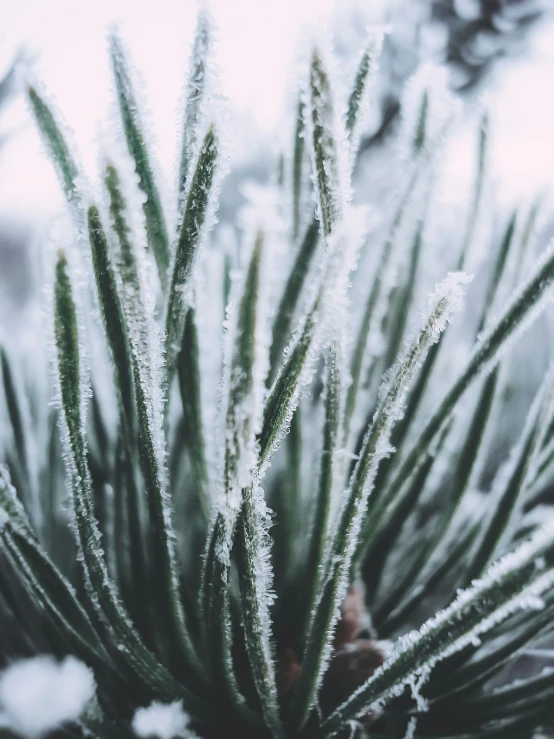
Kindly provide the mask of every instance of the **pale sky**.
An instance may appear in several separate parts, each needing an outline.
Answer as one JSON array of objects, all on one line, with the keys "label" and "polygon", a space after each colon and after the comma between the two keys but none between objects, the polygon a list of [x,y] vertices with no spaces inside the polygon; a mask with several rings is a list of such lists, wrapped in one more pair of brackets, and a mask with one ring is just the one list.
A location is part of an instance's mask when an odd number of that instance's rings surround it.
[{"label": "pale sky", "polygon": [[[160,165],[169,170],[175,154],[177,134],[177,108],[185,77],[197,6],[194,0],[157,0],[153,2],[133,2],[129,0],[96,0],[92,3],[78,0],[19,0],[4,6],[2,13],[3,41],[0,55],[7,59],[19,41],[24,41],[35,58],[36,72],[46,83],[74,136],[86,168],[95,166],[98,125],[110,107],[110,77],[106,47],[106,27],[113,21],[119,21],[132,58],[142,75]],[[298,33],[315,19],[321,20],[333,5],[333,0],[280,0],[276,3],[251,0],[214,0],[211,4],[218,27],[217,57],[224,91],[236,113],[248,112],[256,126],[267,132],[276,129],[282,117],[286,88]],[[36,158],[38,140],[33,132],[24,132],[4,154],[0,174],[0,211],[27,208],[23,199],[32,200],[34,209],[49,208],[54,186],[49,164]],[[9,121],[24,119],[23,105],[10,112]],[[32,165],[34,177],[29,178],[27,168]]]},{"label": "pale sky", "polygon": [[[24,42],[35,59],[36,74],[43,79],[72,131],[87,171],[94,170],[97,160],[96,140],[100,121],[105,118],[110,106],[110,80],[106,48],[106,26],[118,19],[133,61],[142,73],[159,162],[164,172],[170,175],[177,142],[177,107],[185,76],[196,11],[194,0],[158,0],[144,3],[131,0],[17,0],[3,6],[0,60],[6,60],[19,42]],[[212,0],[213,11],[219,28],[218,58],[223,88],[238,116],[248,115],[253,127],[272,137],[280,136],[298,39],[313,22],[321,23],[334,7],[345,6],[345,0]],[[550,91],[554,77],[554,28],[550,25],[534,38],[530,57],[507,65],[501,76],[502,86],[490,95],[496,116],[495,147],[496,170],[510,199],[522,197],[542,187],[551,188],[554,181],[554,103]],[[30,124],[0,155],[0,213],[25,216],[30,213],[52,214],[61,201],[50,164],[39,153],[39,141]],[[463,146],[452,166],[453,181],[468,178]],[[26,120],[22,103],[16,104],[0,129]],[[376,19],[385,0],[374,1]]]}]

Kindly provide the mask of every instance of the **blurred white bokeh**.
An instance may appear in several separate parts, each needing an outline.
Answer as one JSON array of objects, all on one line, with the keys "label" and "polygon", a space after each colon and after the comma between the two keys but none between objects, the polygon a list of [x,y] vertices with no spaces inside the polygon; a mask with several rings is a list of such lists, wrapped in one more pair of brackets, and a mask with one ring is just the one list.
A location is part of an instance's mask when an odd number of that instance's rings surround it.
[{"label": "blurred white bokeh", "polygon": [[[4,6],[2,11],[3,39],[1,54],[7,60],[17,46],[24,43],[33,58],[37,75],[45,80],[76,140],[87,171],[95,166],[97,126],[110,106],[110,79],[106,47],[106,28],[114,21],[119,22],[132,57],[144,81],[153,131],[156,139],[158,160],[163,169],[170,171],[176,148],[177,107],[185,77],[197,6],[195,1],[157,0],[151,3],[137,3],[130,0],[99,0],[89,3],[66,0],[22,0]],[[297,38],[302,29],[323,18],[334,4],[333,0],[283,0],[273,3],[250,0],[215,0],[211,3],[218,27],[217,54],[223,89],[235,111],[248,116],[255,128],[266,132],[275,129],[281,118]],[[37,155],[38,141],[33,131],[24,131],[3,154],[0,176],[0,212],[19,210],[50,211],[58,198],[50,165]],[[14,122],[23,120],[25,111],[18,109],[9,116]]]}]

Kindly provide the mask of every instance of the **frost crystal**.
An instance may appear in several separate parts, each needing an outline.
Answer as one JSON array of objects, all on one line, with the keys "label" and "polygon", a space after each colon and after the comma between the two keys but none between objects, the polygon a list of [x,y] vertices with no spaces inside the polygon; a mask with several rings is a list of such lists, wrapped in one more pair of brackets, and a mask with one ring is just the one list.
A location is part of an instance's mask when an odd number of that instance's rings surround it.
[{"label": "frost crystal", "polygon": [[423,669],[420,673],[415,673],[411,675],[408,682],[411,690],[412,696],[420,712],[427,712],[429,709],[429,704],[428,702],[421,693],[421,689],[429,677],[430,673],[430,670]]},{"label": "frost crystal", "polygon": [[184,190],[187,179],[190,162],[197,153],[198,133],[202,125],[202,118],[206,116],[203,107],[203,100],[206,95],[207,80],[209,76],[211,51],[212,44],[213,24],[207,6],[203,5],[199,10],[195,39],[189,62],[189,73],[185,95],[184,113],[182,124],[182,130],[181,157],[178,184],[178,194],[180,199],[184,201]]},{"label": "frost crystal", "polygon": [[30,525],[24,508],[17,496],[16,491],[11,483],[10,476],[8,469],[5,465],[0,464],[0,533],[3,527],[8,521],[22,523],[26,526]]},{"label": "frost crystal", "polygon": [[[160,329],[155,319],[156,287],[153,262],[147,251],[146,220],[142,207],[146,197],[139,187],[140,180],[133,160],[123,147],[111,144],[105,139],[102,163],[102,172],[113,172],[123,200],[123,212],[119,215],[124,218],[129,237],[129,243],[133,245],[132,256],[122,253],[121,243],[116,250],[116,261],[118,268],[116,275],[129,335],[130,348],[143,386],[146,391],[146,401],[159,470],[164,474],[165,462],[163,431],[163,409],[164,399],[162,393],[164,373],[164,356]],[[115,229],[114,218],[110,213],[110,202],[106,192],[104,207],[106,218],[114,232],[114,243],[118,243],[118,236]],[[129,278],[132,269],[136,282]],[[134,261],[133,269],[128,265]]]},{"label": "frost crystal", "polygon": [[95,693],[95,683],[91,670],[75,658],[67,656],[60,664],[48,656],[41,656],[15,663],[0,675],[0,722],[17,732],[28,737],[35,737],[54,729],[66,722],[77,720]]},{"label": "frost crystal", "polygon": [[370,30],[370,42],[363,51],[358,66],[353,90],[350,96],[346,118],[346,128],[350,141],[350,155],[351,169],[354,168],[359,145],[361,128],[365,116],[369,108],[369,96],[373,91],[375,79],[377,75],[379,61],[387,28],[382,26]]},{"label": "frost crystal", "polygon": [[430,313],[436,312],[437,319],[434,323],[433,330],[436,341],[442,332],[451,321],[455,313],[459,311],[463,303],[464,292],[462,288],[462,284],[468,284],[474,280],[472,276],[462,272],[450,272],[436,287],[435,292],[430,295],[428,305]]},{"label": "frost crystal", "polygon": [[404,739],[415,739],[415,733],[417,726],[417,717],[413,716],[409,720],[404,737]]},{"label": "frost crystal", "polygon": [[333,59],[332,55],[324,42],[320,41],[313,49],[310,66],[308,83],[305,88],[309,91],[305,99],[305,123],[311,144],[310,149],[313,173],[312,177],[317,198],[317,212],[325,238],[331,234],[335,224],[341,220],[344,214],[344,209],[351,196],[350,185],[350,174],[349,147],[344,124],[344,117],[337,112],[337,100],[333,93],[329,72]]}]

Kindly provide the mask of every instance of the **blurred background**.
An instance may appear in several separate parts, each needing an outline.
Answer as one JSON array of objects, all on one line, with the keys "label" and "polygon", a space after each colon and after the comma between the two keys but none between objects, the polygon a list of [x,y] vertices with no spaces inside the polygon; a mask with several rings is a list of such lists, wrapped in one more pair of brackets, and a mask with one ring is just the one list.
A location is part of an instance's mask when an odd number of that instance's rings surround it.
[{"label": "blurred background", "polygon": [[[359,53],[367,38],[367,26],[384,23],[389,26],[378,78],[362,138],[362,149],[370,159],[393,139],[399,124],[399,102],[406,81],[422,62],[447,64],[449,85],[464,101],[462,120],[449,144],[441,194],[447,220],[456,218],[455,204],[467,202],[475,167],[475,139],[483,109],[491,115],[490,195],[499,211],[531,204],[540,194],[543,213],[548,211],[554,179],[554,0],[283,0],[273,3],[250,0],[212,0],[213,13],[219,29],[218,56],[222,89],[229,99],[233,113],[231,128],[233,174],[226,180],[219,220],[231,217],[240,198],[237,183],[245,176],[267,178],[275,167],[275,142],[285,147],[294,116],[297,55],[305,47],[314,26],[329,26],[345,80],[351,76]],[[1,13],[0,65],[0,338],[13,342],[24,336],[23,326],[32,321],[35,266],[44,240],[64,207],[51,165],[44,154],[19,89],[17,66],[21,60],[44,83],[63,114],[88,173],[94,174],[97,162],[97,137],[113,106],[106,45],[106,28],[118,21],[142,80],[154,147],[163,182],[173,183],[173,164],[178,143],[177,120],[197,8],[193,0],[157,0],[154,4],[129,0],[96,0],[93,4],[71,0],[20,0],[4,4]],[[384,176],[376,167],[362,165],[358,173],[358,198],[379,188]]]}]

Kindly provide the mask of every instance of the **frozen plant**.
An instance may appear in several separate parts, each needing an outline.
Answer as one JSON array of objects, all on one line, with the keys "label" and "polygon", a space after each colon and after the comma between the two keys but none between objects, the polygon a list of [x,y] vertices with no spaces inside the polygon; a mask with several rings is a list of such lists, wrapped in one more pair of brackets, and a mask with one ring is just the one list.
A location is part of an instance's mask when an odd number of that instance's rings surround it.
[{"label": "frozen plant", "polygon": [[[119,116],[103,139],[98,183],[87,182],[53,106],[35,84],[26,88],[31,107],[67,199],[75,236],[60,237],[45,258],[52,390],[45,396],[38,359],[23,369],[3,350],[2,369],[7,425],[0,471],[0,653],[5,663],[36,653],[80,661],[96,693],[85,709],[58,714],[68,735],[113,739],[136,736],[262,739],[313,737],[528,737],[554,727],[554,669],[521,670],[520,653],[552,655],[541,647],[551,635],[554,612],[554,524],[548,486],[554,466],[554,365],[548,368],[512,448],[493,455],[516,343],[551,300],[554,283],[554,245],[519,280],[533,225],[518,230],[512,217],[494,258],[476,282],[464,271],[484,190],[487,126],[482,127],[468,227],[449,233],[452,268],[421,301],[422,266],[429,253],[426,229],[435,212],[438,154],[456,111],[444,98],[439,121],[432,120],[431,88],[422,83],[400,133],[403,181],[382,223],[352,196],[361,115],[370,103],[382,40],[372,33],[349,92],[338,90],[331,50],[322,39],[310,51],[298,93],[292,153],[283,157],[275,183],[248,187],[245,207],[236,219],[237,251],[220,234],[210,237],[226,167],[225,123],[212,64],[212,22],[201,12],[184,101],[182,142],[171,209],[160,185],[124,45],[115,32],[109,44]],[[465,356],[451,340],[457,324],[471,337]],[[478,324],[462,319],[464,296],[470,290]],[[20,734],[43,731],[21,723]]]}]

